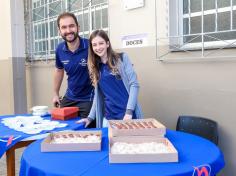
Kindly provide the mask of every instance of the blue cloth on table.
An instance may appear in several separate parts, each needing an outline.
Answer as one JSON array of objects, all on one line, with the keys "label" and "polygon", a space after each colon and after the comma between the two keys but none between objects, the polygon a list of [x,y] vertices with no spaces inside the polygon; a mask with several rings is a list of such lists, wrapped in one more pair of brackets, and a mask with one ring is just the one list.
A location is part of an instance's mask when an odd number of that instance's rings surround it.
[{"label": "blue cloth on table", "polygon": [[175,163],[140,163],[120,164],[116,163],[110,164],[108,152],[109,150],[107,133],[107,129],[103,129],[102,150],[99,152],[55,152],[44,153],[40,152],[40,147],[41,141],[37,141],[31,144],[23,153],[21,161],[20,176],[32,176],[30,175],[39,176],[94,176],[96,175],[101,176],[105,175],[120,176],[164,176],[194,176],[194,167],[198,167],[203,165],[210,166],[212,176],[216,174],[225,166],[223,154],[217,146],[209,141],[197,136],[185,133],[168,130],[166,136],[172,143],[178,151],[179,155],[179,162]]},{"label": "blue cloth on table", "polygon": [[[84,124],[78,124],[74,122],[78,120],[81,118],[76,118],[65,121],[61,121],[59,122],[69,124],[65,127],[61,128],[56,128],[52,130],[45,130],[40,133],[36,134],[27,134],[22,132],[16,131],[13,129],[8,128],[8,127],[1,123],[2,119],[11,117],[15,117],[17,115],[9,115],[5,116],[0,116],[0,159],[4,153],[18,142],[22,140],[32,136],[44,134],[52,131],[71,130],[77,130],[82,129],[84,128]],[[47,116],[43,116],[44,119],[51,120],[51,116],[49,115],[45,115]],[[30,116],[32,115],[27,115]],[[26,116],[25,114],[24,116]]]}]

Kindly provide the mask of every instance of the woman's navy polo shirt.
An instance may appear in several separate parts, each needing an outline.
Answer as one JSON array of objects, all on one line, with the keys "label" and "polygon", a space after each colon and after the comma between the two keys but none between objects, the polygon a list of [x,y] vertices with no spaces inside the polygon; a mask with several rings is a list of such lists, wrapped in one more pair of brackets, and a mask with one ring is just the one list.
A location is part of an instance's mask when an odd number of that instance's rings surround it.
[{"label": "woman's navy polo shirt", "polygon": [[121,78],[120,75],[114,75],[109,68],[107,64],[100,63],[100,76],[99,85],[104,96],[105,102],[105,115],[106,119],[110,120],[111,119],[123,119],[124,116],[126,111],[126,108],[129,96],[127,91]]},{"label": "woman's navy polo shirt", "polygon": [[60,69],[64,69],[68,77],[67,82],[68,82],[65,96],[69,99],[77,101],[92,101],[94,93],[92,85],[90,80],[87,66],[88,54],[88,40],[83,38],[78,38],[80,39],[80,43],[79,47],[76,51],[72,52],[69,50],[65,41],[59,44],[56,50],[56,68]]}]

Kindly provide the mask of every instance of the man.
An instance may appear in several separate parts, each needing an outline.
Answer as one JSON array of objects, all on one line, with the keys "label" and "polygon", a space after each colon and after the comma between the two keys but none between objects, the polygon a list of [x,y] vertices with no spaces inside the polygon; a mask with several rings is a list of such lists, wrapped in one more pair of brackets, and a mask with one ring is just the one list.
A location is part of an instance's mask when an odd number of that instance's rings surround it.
[{"label": "man", "polygon": [[[65,41],[59,44],[56,50],[56,66],[54,78],[54,92],[53,103],[56,107],[60,106],[61,107],[78,106],[80,110],[78,115],[82,118],[87,118],[92,105],[93,95],[94,97],[94,91],[90,80],[87,66],[88,50],[88,40],[83,38],[79,37],[79,27],[78,22],[74,14],[66,12],[59,15],[57,21],[58,29],[61,36]],[[59,94],[60,88],[63,80],[64,74],[64,70],[68,76],[67,83],[67,89],[62,101],[60,101]],[[88,127],[95,127],[95,122]]]}]

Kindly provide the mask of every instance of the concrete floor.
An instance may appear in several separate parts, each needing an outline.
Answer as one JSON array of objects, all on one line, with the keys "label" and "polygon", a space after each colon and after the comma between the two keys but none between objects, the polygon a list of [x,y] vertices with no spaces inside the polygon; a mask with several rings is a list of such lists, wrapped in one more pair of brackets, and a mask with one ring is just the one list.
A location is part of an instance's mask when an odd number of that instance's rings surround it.
[{"label": "concrete floor", "polygon": [[[22,152],[23,152],[25,148],[19,148],[21,149],[17,149],[15,153],[16,167],[16,176],[18,176],[19,175],[20,163]],[[0,176],[7,176],[6,163],[6,158],[5,153],[4,155],[0,160]]]}]

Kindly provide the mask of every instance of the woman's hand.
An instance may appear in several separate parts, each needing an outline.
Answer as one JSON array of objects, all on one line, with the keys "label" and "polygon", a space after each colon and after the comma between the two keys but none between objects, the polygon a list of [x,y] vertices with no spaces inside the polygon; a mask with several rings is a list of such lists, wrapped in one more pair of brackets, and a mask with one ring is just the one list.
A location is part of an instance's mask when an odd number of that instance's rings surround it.
[{"label": "woman's hand", "polygon": [[132,115],[128,114],[125,114],[124,118],[122,119],[124,120],[128,120],[132,119]]},{"label": "woman's hand", "polygon": [[92,121],[88,119],[90,118],[85,118],[81,119],[75,122],[76,123],[85,123],[85,128],[87,128],[87,127],[91,122]]}]

